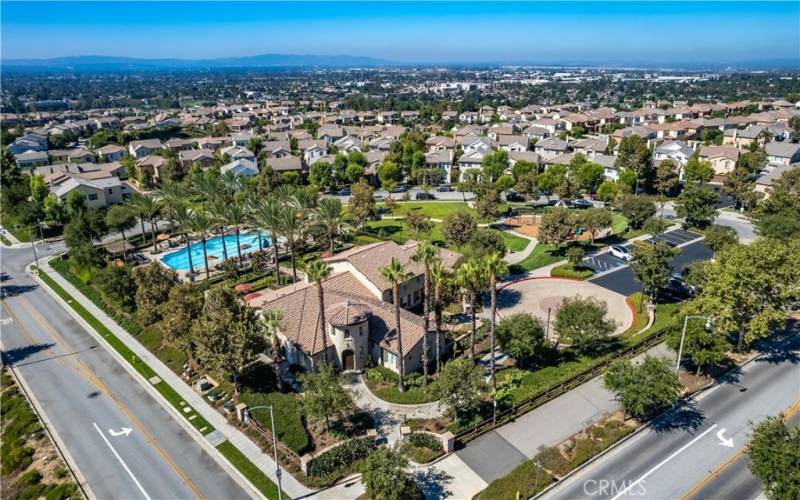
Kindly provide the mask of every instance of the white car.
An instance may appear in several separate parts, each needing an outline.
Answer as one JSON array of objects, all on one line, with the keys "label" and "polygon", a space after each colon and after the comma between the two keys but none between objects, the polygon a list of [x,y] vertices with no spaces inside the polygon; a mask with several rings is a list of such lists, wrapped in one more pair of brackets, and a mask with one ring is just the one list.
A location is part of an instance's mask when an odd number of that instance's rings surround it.
[{"label": "white car", "polygon": [[620,245],[614,245],[610,247],[609,253],[613,256],[626,261],[631,261],[634,257],[628,248]]}]

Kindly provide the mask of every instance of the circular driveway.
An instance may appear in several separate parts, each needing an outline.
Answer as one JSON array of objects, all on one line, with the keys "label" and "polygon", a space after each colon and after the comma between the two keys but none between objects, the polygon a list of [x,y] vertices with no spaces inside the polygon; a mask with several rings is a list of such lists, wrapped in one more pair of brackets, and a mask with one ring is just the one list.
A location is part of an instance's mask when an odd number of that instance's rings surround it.
[{"label": "circular driveway", "polygon": [[564,298],[577,296],[592,297],[607,304],[607,317],[618,324],[614,334],[620,334],[629,328],[633,321],[633,314],[624,296],[590,282],[574,280],[553,278],[535,278],[516,282],[509,284],[498,293],[498,316],[502,318],[513,314],[525,312],[530,313],[546,322],[550,315],[550,335],[551,341],[555,339],[552,328],[558,308]]}]

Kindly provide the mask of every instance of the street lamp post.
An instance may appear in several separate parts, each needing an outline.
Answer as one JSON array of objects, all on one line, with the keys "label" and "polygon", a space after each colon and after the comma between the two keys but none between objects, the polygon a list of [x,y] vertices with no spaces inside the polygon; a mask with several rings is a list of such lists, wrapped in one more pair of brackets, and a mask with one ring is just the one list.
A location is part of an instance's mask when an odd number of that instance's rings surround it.
[{"label": "street lamp post", "polygon": [[675,371],[676,375],[679,370],[683,347],[689,319],[706,319],[705,329],[710,330],[712,322],[712,318],[707,316],[696,315],[694,316],[685,316],[683,328],[678,350]]},{"label": "street lamp post", "polygon": [[33,236],[31,227],[29,225],[28,230],[29,228],[29,234],[31,241],[31,243],[35,260],[36,263],[37,273],[40,272],[40,268],[38,260],[38,257]]},{"label": "street lamp post", "polygon": [[278,460],[277,445],[277,440],[275,430],[273,407],[272,405],[266,405],[262,406],[257,406],[252,408],[248,408],[247,412],[249,420],[250,414],[252,410],[265,408],[269,409],[270,415],[272,433],[274,458],[276,465],[277,488],[278,492],[278,500],[282,500],[281,473],[281,468]]}]

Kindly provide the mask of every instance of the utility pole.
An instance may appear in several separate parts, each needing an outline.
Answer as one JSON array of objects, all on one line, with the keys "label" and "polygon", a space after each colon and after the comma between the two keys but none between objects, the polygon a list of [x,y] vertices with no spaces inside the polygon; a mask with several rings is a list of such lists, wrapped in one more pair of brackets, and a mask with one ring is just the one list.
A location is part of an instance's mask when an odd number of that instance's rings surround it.
[{"label": "utility pole", "polygon": [[37,270],[37,274],[38,273],[40,269],[37,252],[35,246],[34,237],[33,239],[31,227],[30,226],[28,227],[29,231],[29,235],[31,240],[31,244],[33,251],[34,256]]}]

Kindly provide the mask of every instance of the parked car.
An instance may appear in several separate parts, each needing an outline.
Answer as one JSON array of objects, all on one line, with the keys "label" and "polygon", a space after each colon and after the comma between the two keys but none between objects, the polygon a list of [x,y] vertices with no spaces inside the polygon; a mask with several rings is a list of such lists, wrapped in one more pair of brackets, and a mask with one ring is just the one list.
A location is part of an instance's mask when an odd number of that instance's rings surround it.
[{"label": "parked car", "polygon": [[437,198],[431,193],[425,192],[420,192],[416,193],[415,198],[417,200],[433,200]]},{"label": "parked car", "polygon": [[591,201],[584,199],[580,198],[572,201],[572,205],[574,208],[581,209],[586,209],[591,208],[593,207],[593,203]]},{"label": "parked car", "polygon": [[523,202],[525,201],[525,197],[521,194],[512,189],[509,189],[506,193],[506,201],[511,202]]},{"label": "parked car", "polygon": [[395,193],[404,193],[408,191],[409,189],[407,185],[403,184],[399,184],[390,192]]},{"label": "parked car", "polygon": [[686,283],[680,275],[676,276],[674,275],[669,278],[666,289],[664,292],[675,297],[682,299],[687,299],[693,297],[696,293],[696,288]]},{"label": "parked car", "polygon": [[352,193],[351,188],[349,187],[344,187],[338,192],[338,196],[350,196]]},{"label": "parked car", "polygon": [[438,192],[450,192],[454,191],[454,188],[450,185],[440,185],[442,186],[438,186],[436,190]]},{"label": "parked car", "polygon": [[633,258],[631,251],[626,247],[619,245],[614,245],[610,247],[609,253],[613,256],[626,261],[631,261]]}]

